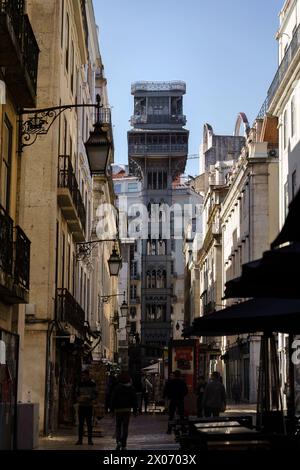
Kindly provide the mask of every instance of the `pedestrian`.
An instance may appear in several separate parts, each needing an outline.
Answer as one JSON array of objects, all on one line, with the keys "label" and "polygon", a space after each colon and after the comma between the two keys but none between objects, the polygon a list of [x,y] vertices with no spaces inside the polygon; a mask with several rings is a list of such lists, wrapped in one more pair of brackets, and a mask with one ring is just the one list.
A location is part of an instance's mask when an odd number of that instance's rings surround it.
[{"label": "pedestrian", "polygon": [[221,411],[225,411],[226,407],[226,394],[224,385],[220,382],[220,375],[216,370],[212,374],[211,379],[205,388],[203,396],[203,405],[205,417],[218,417]]},{"label": "pedestrian", "polygon": [[132,408],[134,416],[137,416],[137,396],[128,372],[122,372],[118,378],[118,383],[113,389],[111,403],[111,411],[115,413],[116,427],[116,441],[117,443],[116,450],[126,450],[129,422]]},{"label": "pedestrian", "polygon": [[181,372],[178,370],[176,370],[173,377],[166,382],[163,394],[163,398],[167,398],[169,401],[169,419],[168,424],[167,433],[170,434],[172,429],[172,422],[174,418],[176,409],[178,413],[181,420],[184,419],[184,398],[188,392],[187,386],[185,382],[181,377]]},{"label": "pedestrian", "polygon": [[198,385],[196,390],[197,400],[197,417],[203,417],[203,401],[204,391],[206,387],[207,384],[205,380],[204,376],[200,376],[198,381]]},{"label": "pedestrian", "polygon": [[88,368],[82,372],[81,380],[78,386],[77,391],[78,415],[78,440],[75,445],[83,445],[83,438],[84,424],[86,420],[88,435],[88,444],[93,446],[92,435],[93,406],[97,397],[96,385],[95,381],[90,378],[89,372]]},{"label": "pedestrian", "polygon": [[117,379],[114,373],[112,372],[111,372],[108,377],[106,389],[105,404],[106,413],[108,413],[110,410],[110,406],[112,394],[113,390],[117,383]]},{"label": "pedestrian", "polygon": [[232,389],[232,395],[236,405],[237,404],[240,402],[241,394],[241,386],[240,382],[236,380],[233,384]]},{"label": "pedestrian", "polygon": [[140,412],[142,412],[142,406],[144,401],[144,412],[147,413],[147,409],[149,401],[149,396],[153,389],[153,386],[147,377],[146,374],[143,374],[142,377],[142,390],[141,399]]}]

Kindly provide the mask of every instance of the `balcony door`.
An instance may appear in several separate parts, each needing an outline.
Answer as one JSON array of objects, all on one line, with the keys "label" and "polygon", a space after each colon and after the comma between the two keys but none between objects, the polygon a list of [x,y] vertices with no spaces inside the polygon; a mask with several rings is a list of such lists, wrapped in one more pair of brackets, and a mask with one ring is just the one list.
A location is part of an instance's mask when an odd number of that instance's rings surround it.
[{"label": "balcony door", "polygon": [[0,203],[8,213],[10,208],[10,198],[11,176],[12,150],[12,126],[7,116],[5,115],[3,126],[3,142],[1,156],[1,168],[0,174],[1,178],[0,193]]}]

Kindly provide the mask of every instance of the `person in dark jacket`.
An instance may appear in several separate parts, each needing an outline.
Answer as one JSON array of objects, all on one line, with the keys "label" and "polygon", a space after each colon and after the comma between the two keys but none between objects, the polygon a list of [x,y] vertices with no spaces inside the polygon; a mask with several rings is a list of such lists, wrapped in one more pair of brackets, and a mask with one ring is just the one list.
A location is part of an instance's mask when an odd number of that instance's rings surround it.
[{"label": "person in dark jacket", "polygon": [[205,415],[205,417],[218,417],[221,411],[224,411],[226,407],[226,393],[224,385],[220,382],[220,374],[215,370],[212,374],[210,382],[207,385],[204,391],[203,400],[203,404]]},{"label": "person in dark jacket", "polygon": [[130,376],[128,372],[122,372],[118,378],[118,384],[113,388],[111,403],[111,411],[115,412],[116,422],[116,441],[117,443],[116,450],[126,450],[129,423],[132,408],[135,416],[137,415],[137,410],[138,408],[136,392],[132,384]]},{"label": "person in dark jacket", "polygon": [[77,445],[82,445],[83,441],[83,437],[84,423],[86,420],[88,435],[88,444],[93,446],[92,437],[92,428],[93,410],[93,406],[97,397],[96,385],[95,381],[90,378],[88,369],[82,372],[82,377],[77,390],[78,414],[79,425],[78,430],[78,438]]},{"label": "person in dark jacket", "polygon": [[167,432],[169,435],[171,432],[171,422],[174,418],[177,409],[180,419],[184,419],[184,398],[188,392],[187,386],[185,382],[181,377],[181,374],[179,370],[174,371],[174,377],[170,379],[166,382],[163,394],[163,398],[167,398],[169,401],[169,420]]}]

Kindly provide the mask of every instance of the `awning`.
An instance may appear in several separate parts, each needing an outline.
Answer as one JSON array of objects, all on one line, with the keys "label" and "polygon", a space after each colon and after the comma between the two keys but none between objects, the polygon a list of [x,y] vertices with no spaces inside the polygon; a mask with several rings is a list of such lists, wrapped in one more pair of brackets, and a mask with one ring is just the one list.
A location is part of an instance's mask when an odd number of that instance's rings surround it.
[{"label": "awning", "polygon": [[300,287],[299,283],[300,271],[300,243],[296,242],[284,247],[266,251],[261,259],[242,265],[242,273],[241,277],[228,281],[225,286],[225,298],[270,297],[277,297],[300,298]]},{"label": "awning", "polygon": [[159,373],[159,364],[158,362],[153,364],[152,364],[146,367],[142,368],[142,371],[148,373]]},{"label": "awning", "polygon": [[281,231],[271,245],[271,248],[275,248],[281,244],[288,242],[293,242],[300,241],[300,226],[299,222],[300,206],[300,190],[296,195],[289,205],[289,211],[283,227]]},{"label": "awning", "polygon": [[263,333],[282,332],[287,333],[300,334],[300,300],[292,299],[258,298],[260,299],[253,299],[240,303],[201,317],[194,320],[193,325],[183,333],[187,336],[227,336],[248,333],[265,332]]}]

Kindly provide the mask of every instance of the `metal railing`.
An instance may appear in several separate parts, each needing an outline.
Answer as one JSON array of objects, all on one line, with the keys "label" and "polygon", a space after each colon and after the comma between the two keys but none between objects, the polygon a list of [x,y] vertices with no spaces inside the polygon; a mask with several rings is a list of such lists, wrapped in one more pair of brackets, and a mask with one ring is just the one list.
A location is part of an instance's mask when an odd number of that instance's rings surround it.
[{"label": "metal railing", "polygon": [[2,206],[0,204],[0,268],[8,274],[12,274],[13,258],[13,221]]},{"label": "metal railing", "polygon": [[85,316],[85,312],[72,295],[66,288],[59,288],[56,292],[56,317],[58,321],[62,322],[66,322],[73,326],[77,331],[82,332],[84,329]]},{"label": "metal railing", "polygon": [[265,116],[274,97],[276,93],[286,74],[288,69],[300,47],[300,24],[299,24],[293,35],[292,39],[289,45],[279,66],[267,93],[267,97],[262,106],[258,114],[257,118],[261,119]]},{"label": "metal railing", "polygon": [[25,0],[0,0],[0,14],[7,14],[13,27],[15,35],[20,43],[22,36],[22,27],[24,12]]},{"label": "metal railing", "polygon": [[184,115],[155,115],[146,114],[138,116],[134,114],[131,118],[131,125],[140,124],[176,124],[185,125],[186,123],[186,116]]},{"label": "metal railing", "polygon": [[23,287],[28,290],[29,289],[30,269],[30,247],[31,243],[23,231],[19,226],[16,226],[15,251],[15,257],[14,274],[15,282]]},{"label": "metal railing", "polygon": [[24,56],[24,62],[33,85],[34,91],[36,91],[37,85],[38,63],[39,52],[39,48],[29,20],[28,15],[24,15],[23,20],[22,49]]},{"label": "metal railing", "polygon": [[0,0],[0,14],[5,14],[9,17],[23,57],[22,59],[32,83],[34,91],[36,92],[37,83],[38,63],[39,49],[28,15],[24,14],[24,10],[25,0]]},{"label": "metal railing", "polygon": [[160,153],[187,153],[188,151],[188,144],[146,144],[148,145],[142,144],[129,144],[129,154],[133,154]]},{"label": "metal railing", "polygon": [[30,241],[21,228],[17,225],[14,229],[13,221],[2,206],[0,204],[0,268],[7,274],[14,277],[14,284],[19,285],[25,289],[29,290],[30,270]]},{"label": "metal railing", "polygon": [[65,155],[59,155],[58,172],[58,188],[68,188],[71,194],[72,199],[84,231],[86,230],[86,211],[78,185],[73,169],[71,161],[69,156]]}]

